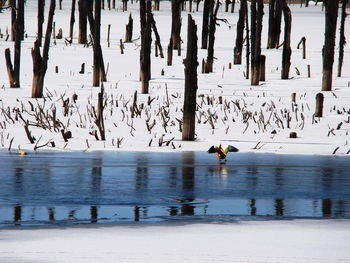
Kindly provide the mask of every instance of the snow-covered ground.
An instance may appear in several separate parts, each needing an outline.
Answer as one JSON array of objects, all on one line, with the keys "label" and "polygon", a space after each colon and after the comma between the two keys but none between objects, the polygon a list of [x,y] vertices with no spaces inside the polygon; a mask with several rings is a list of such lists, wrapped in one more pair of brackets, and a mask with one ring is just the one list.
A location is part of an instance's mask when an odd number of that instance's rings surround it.
[{"label": "snow-covered ground", "polygon": [[150,262],[154,263],[163,262],[203,262],[286,263],[339,263],[350,262],[350,221],[317,220],[305,221],[296,221],[253,221],[224,224],[162,225],[145,226],[141,227],[133,225],[109,227],[88,228],[6,230],[0,231],[0,263],[8,263],[99,262]]},{"label": "snow-covered ground", "polygon": [[[92,86],[92,48],[77,44],[78,19],[77,11],[73,45],[66,45],[64,39],[52,40],[48,70],[45,79],[44,99],[31,99],[32,65],[31,51],[36,34],[37,1],[27,1],[25,17],[26,24],[25,29],[28,36],[22,44],[21,73],[21,89],[9,88],[4,56],[0,55],[0,148],[8,148],[12,141],[12,148],[32,149],[36,146],[42,146],[51,141],[55,143],[55,149],[76,150],[99,150],[104,149],[160,151],[185,150],[206,150],[213,144],[233,144],[242,151],[290,153],[331,154],[339,147],[335,154],[346,154],[350,149],[348,144],[349,136],[350,63],[349,59],[350,47],[346,46],[342,78],[334,77],[333,92],[325,92],[324,118],[312,120],[315,109],[315,95],[321,91],[322,67],[321,52],[324,40],[324,14],[320,5],[302,9],[299,5],[292,5],[292,60],[290,80],[280,80],[282,49],[265,50],[267,40],[268,6],[265,6],[262,47],[266,58],[266,81],[259,86],[250,86],[250,80],[245,79],[245,64],[229,66],[233,59],[238,11],[233,14],[219,11],[219,18],[227,18],[227,23],[221,22],[216,35],[214,73],[201,75],[201,66],[198,67],[198,105],[196,131],[197,138],[196,142],[182,142],[179,122],[182,118],[184,83],[184,67],[182,61],[186,54],[187,12],[182,13],[182,36],[183,40],[181,57],[174,50],[173,67],[166,66],[166,58],[155,57],[152,49],[152,77],[149,94],[140,94],[139,69],[139,52],[140,48],[138,3],[129,4],[129,12],[122,12],[119,1],[117,10],[102,10],[102,44],[108,82],[104,83],[106,108],[104,112],[106,131],[106,141],[99,141],[92,135],[97,129],[92,111],[97,107],[97,95],[100,89]],[[161,1],[161,11],[154,12],[165,55],[170,33],[171,18],[169,2]],[[55,12],[56,34],[61,27],[65,38],[68,34],[70,11],[70,1],[63,1],[63,9]],[[120,53],[119,40],[124,38],[125,28],[130,12],[134,20],[134,42],[125,44],[124,54]],[[10,11],[0,13],[0,27],[3,34],[10,28]],[[130,109],[135,91],[138,91],[137,102],[141,115],[132,119]],[[302,50],[295,48],[303,35],[307,41],[307,59],[302,60]],[[198,26],[198,37],[201,38],[202,3],[199,11],[192,14]],[[23,120],[28,120],[30,133],[36,138],[35,144],[30,144],[25,133]],[[5,35],[0,41],[1,51],[10,46],[13,55],[13,42],[5,41]],[[72,137],[66,144],[62,137],[60,129],[72,132]],[[61,127],[53,128],[52,116],[54,108]],[[111,47],[107,46],[107,25],[111,23]],[[69,98],[68,113],[64,116],[63,102]],[[206,50],[199,49],[199,61],[206,57]],[[86,63],[86,74],[79,74],[81,63]],[[293,131],[297,132],[298,138],[290,140],[289,135]],[[292,104],[290,95],[296,92],[296,104]],[[307,75],[307,65],[311,65],[311,79]],[[350,32],[348,19],[346,26],[346,36]],[[75,103],[72,99],[73,94],[79,95]],[[337,63],[337,46],[334,70],[335,74]],[[149,132],[146,124],[155,126]],[[50,143],[41,149],[52,148]],[[218,104],[221,95],[224,104]],[[160,138],[165,142],[159,147]],[[54,73],[57,65],[59,72]],[[42,112],[37,105],[41,105]]]}]

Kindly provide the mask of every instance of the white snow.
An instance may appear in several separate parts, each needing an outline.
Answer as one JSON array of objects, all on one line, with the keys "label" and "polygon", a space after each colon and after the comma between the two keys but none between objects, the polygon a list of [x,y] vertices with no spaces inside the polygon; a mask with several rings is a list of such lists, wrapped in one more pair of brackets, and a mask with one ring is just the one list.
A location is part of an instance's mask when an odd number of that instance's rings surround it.
[{"label": "white snow", "polygon": [[154,225],[141,227],[134,225],[92,228],[43,229],[5,230],[0,230],[0,262],[12,263],[19,262],[23,263],[32,262],[40,263],[67,262],[150,262],[154,263],[163,262],[230,262],[261,263],[265,262],[274,263],[308,263],[312,262],[323,263],[350,262],[350,222],[339,220],[297,220],[295,221],[253,221],[224,224]]},{"label": "white snow", "polygon": [[[92,86],[92,47],[85,48],[77,43],[78,19],[77,10],[73,44],[66,46],[64,39],[51,40],[49,65],[45,80],[45,99],[31,99],[32,61],[30,52],[36,35],[37,1],[27,1],[25,26],[28,37],[22,42],[21,73],[21,89],[9,88],[4,56],[0,55],[0,148],[8,148],[13,137],[12,149],[33,149],[36,144],[30,144],[25,134],[23,121],[15,115],[18,110],[23,118],[33,124],[37,123],[38,114],[32,111],[29,101],[35,106],[40,103],[47,117],[51,116],[53,107],[57,109],[57,118],[74,137],[65,144],[59,128],[55,131],[52,127],[52,120],[43,118],[43,123],[50,128],[28,126],[39,147],[54,140],[57,150],[132,150],[155,151],[190,150],[206,150],[213,144],[233,144],[242,151],[290,153],[331,154],[338,147],[336,154],[346,154],[350,149],[348,144],[349,134],[350,63],[348,58],[350,50],[346,45],[342,78],[336,77],[338,44],[335,55],[333,92],[323,92],[325,98],[324,117],[312,122],[315,109],[315,95],[321,91],[322,65],[321,52],[324,40],[324,14],[321,5],[300,8],[299,4],[291,6],[293,19],[292,30],[292,60],[290,80],[280,80],[280,74],[282,49],[265,50],[267,39],[268,6],[265,6],[262,47],[262,53],[267,56],[266,81],[257,86],[250,86],[250,81],[244,78],[245,65],[233,65],[231,70],[228,66],[233,59],[238,11],[233,14],[219,11],[219,17],[227,19],[228,23],[221,22],[216,35],[214,73],[202,74],[199,66],[197,102],[200,106],[197,116],[201,120],[196,125],[197,140],[193,142],[182,142],[178,119],[182,119],[184,83],[184,67],[181,61],[186,57],[187,12],[182,12],[182,53],[180,58],[174,50],[173,67],[166,66],[166,59],[156,58],[152,49],[152,78],[148,95],[140,94],[139,69],[139,53],[140,49],[138,3],[128,4],[130,11],[122,13],[119,1],[117,10],[102,10],[102,44],[108,82],[104,83],[107,106],[105,110],[106,142],[98,141],[90,133],[97,129],[90,111],[92,106],[97,107],[97,94],[101,89]],[[165,56],[170,34],[171,19],[169,2],[161,1],[161,11],[154,12]],[[63,1],[63,10],[56,9],[54,20],[56,24],[56,34],[61,27],[65,38],[68,34],[70,11],[70,1]],[[130,12],[134,21],[134,43],[125,43],[125,55],[120,54],[119,39],[123,39]],[[141,115],[131,120],[130,109],[135,89],[138,91],[138,106],[144,105]],[[0,27],[3,34],[10,29],[10,12],[6,11],[0,15]],[[295,49],[302,36],[307,36],[307,60],[302,60],[302,50]],[[201,35],[202,4],[199,11],[192,14],[198,26],[199,44]],[[68,116],[63,116],[62,98],[71,100]],[[13,42],[5,40],[5,36],[0,39],[1,51],[10,46],[13,56]],[[107,24],[111,24],[111,48],[107,47]],[[164,141],[172,140],[168,146],[158,147],[158,141],[164,134]],[[163,111],[169,112],[168,127],[163,127]],[[215,116],[214,129],[210,126],[208,110]],[[243,122],[243,112],[251,112],[252,116],[247,123]],[[150,125],[155,120],[156,124],[150,133],[145,125],[148,117]],[[79,74],[80,65],[86,62],[86,74]],[[199,61],[206,57],[206,50],[199,49]],[[297,96],[296,105],[292,106],[291,95],[295,91]],[[290,139],[288,134],[293,131],[297,132],[298,139]],[[230,108],[218,104],[220,95]],[[166,85],[168,90],[170,106],[166,108]],[[307,65],[311,65],[311,78],[307,78]],[[287,128],[287,111],[291,116],[290,128]],[[73,103],[71,98],[74,93],[78,95],[77,103]],[[207,97],[213,98],[213,105],[207,105]],[[349,35],[349,23],[347,19],[345,35]],[[147,102],[149,95],[154,101],[148,107]],[[116,144],[118,138],[122,141],[118,149]],[[264,118],[265,127],[258,121]],[[59,73],[55,74],[55,66],[59,67]],[[13,120],[5,116],[6,111]],[[51,149],[50,145],[40,149]],[[163,68],[166,75],[160,75]],[[283,23],[281,41],[283,41]],[[282,125],[276,118],[282,119]],[[298,76],[296,68],[301,72]],[[275,130],[278,134],[270,134]]]}]

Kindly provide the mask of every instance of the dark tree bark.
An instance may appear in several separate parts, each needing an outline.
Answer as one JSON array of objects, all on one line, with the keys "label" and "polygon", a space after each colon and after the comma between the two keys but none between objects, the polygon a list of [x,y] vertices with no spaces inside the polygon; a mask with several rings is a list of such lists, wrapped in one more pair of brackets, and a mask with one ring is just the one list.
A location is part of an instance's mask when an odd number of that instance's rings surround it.
[{"label": "dark tree bark", "polygon": [[225,0],[225,12],[228,12],[229,8],[229,6],[231,2],[230,0]]},{"label": "dark tree bark", "polygon": [[289,74],[291,62],[290,61],[291,57],[291,53],[292,53],[290,45],[291,39],[291,30],[292,18],[290,9],[287,4],[285,0],[281,0],[282,2],[282,6],[284,18],[285,25],[284,34],[284,40],[282,58],[282,63],[281,78],[284,79],[289,79]]},{"label": "dark tree bark", "polygon": [[325,0],[325,6],[326,10],[325,15],[325,40],[322,52],[323,54],[323,70],[322,87],[322,91],[328,91],[332,90],[332,78],[334,58],[335,39],[337,19],[338,15],[338,1],[330,0]]},{"label": "dark tree bark", "polygon": [[164,57],[163,51],[160,38],[156,25],[156,22],[152,13],[150,13],[150,16],[152,29],[155,35],[156,40],[155,45],[156,43],[156,49],[158,48],[160,55],[161,58],[165,58]]},{"label": "dark tree bark", "polygon": [[181,28],[181,7],[180,9],[181,0],[172,0],[171,2],[172,18],[171,37],[173,41],[173,49],[177,50],[180,46],[181,36],[180,38]]},{"label": "dark tree bark", "polygon": [[[97,52],[96,56],[99,56],[99,58],[100,64],[99,62],[100,70],[100,81],[107,81],[106,76],[106,71],[105,71],[103,55],[101,45],[95,45],[95,21],[93,13],[93,8],[92,4],[93,2],[92,1],[88,3],[87,8],[87,14],[89,22],[90,27],[90,31],[93,38],[94,48],[94,56],[95,54],[95,49]],[[97,41],[100,42],[100,41],[101,40]]]},{"label": "dark tree bark", "polygon": [[133,29],[133,20],[131,14],[131,12],[129,16],[129,21],[127,25],[126,26],[125,42],[130,42],[132,41]]},{"label": "dark tree bark", "polygon": [[122,10],[124,11],[122,12],[127,11],[127,0],[122,0],[123,6]]},{"label": "dark tree bark", "polygon": [[47,68],[47,64],[49,57],[49,50],[50,42],[52,31],[53,18],[55,10],[56,4],[56,0],[50,0],[50,6],[46,31],[44,44],[42,53],[42,57],[40,53],[40,48],[38,40],[35,41],[34,46],[31,52],[33,60],[33,71],[32,94],[32,98],[42,98],[43,94],[43,89],[44,79],[46,72]]},{"label": "dark tree bark", "polygon": [[248,10],[248,6],[246,9],[245,21],[246,26],[246,79],[249,79],[250,73],[250,46],[249,29],[249,23]]},{"label": "dark tree bark", "polygon": [[59,0],[59,9],[62,10],[62,0]]},{"label": "dark tree bark", "polygon": [[85,44],[87,41],[87,20],[88,0],[78,0],[79,18],[79,28],[78,43],[81,44]]},{"label": "dark tree bark", "polygon": [[24,16],[24,0],[18,0],[17,15],[17,25],[18,23],[21,39],[22,40],[24,40],[25,25]]},{"label": "dark tree bark", "polygon": [[76,0],[72,0],[71,10],[70,23],[69,37],[71,40],[72,42],[73,38],[73,32],[75,20],[75,10]]},{"label": "dark tree bark", "polygon": [[167,50],[167,65],[170,66],[172,65],[173,49],[173,46],[172,39],[171,37],[169,43]]},{"label": "dark tree bark", "polygon": [[340,31],[339,48],[338,67],[337,77],[341,77],[342,73],[342,69],[344,54],[344,47],[346,43],[345,33],[345,22],[347,14],[346,13],[346,7],[348,3],[348,0],[343,0],[342,3],[342,9],[341,24]]},{"label": "dark tree bark", "polygon": [[185,70],[185,89],[183,115],[183,123],[182,140],[189,141],[193,141],[195,138],[195,122],[196,100],[196,95],[198,87],[197,75],[198,59],[197,52],[198,54],[197,41],[197,27],[195,23],[190,14],[188,16],[188,28],[187,32],[188,36],[187,49],[186,59],[184,60]]},{"label": "dark tree bark", "polygon": [[231,2],[231,13],[234,13],[235,10],[235,6],[236,0],[231,0],[232,4]]},{"label": "dark tree bark", "polygon": [[268,35],[268,39],[267,48],[276,48],[279,46],[279,42],[281,30],[282,7],[282,2],[284,1],[278,0],[270,0],[269,3],[269,20]]},{"label": "dark tree bark", "polygon": [[17,15],[16,0],[10,0],[11,12],[11,41],[15,41],[16,37],[15,29],[15,25],[17,17]]},{"label": "dark tree bark", "polygon": [[141,39],[140,62],[140,69],[141,91],[142,94],[147,94],[149,89],[149,81],[151,78],[151,45],[152,41],[151,32],[151,16],[152,18],[151,9],[151,0],[140,0],[140,12],[141,34]]},{"label": "dark tree bark", "polygon": [[234,51],[234,64],[241,64],[242,62],[243,39],[244,32],[244,28],[247,5],[247,0],[241,0],[239,14],[239,18],[237,24],[237,30],[236,41]]},{"label": "dark tree bark", "polygon": [[38,33],[37,38],[39,42],[39,46],[43,45],[42,44],[43,28],[44,18],[45,0],[38,0],[38,9],[37,24],[38,30],[37,28]]},{"label": "dark tree bark", "polygon": [[203,14],[202,31],[202,36],[201,40],[202,40],[201,48],[203,49],[207,49],[208,43],[209,25],[209,20],[211,11],[213,8],[214,4],[214,0],[204,0]]},{"label": "dark tree bark", "polygon": [[305,59],[306,59],[306,38],[304,37],[303,36],[297,46],[297,49],[299,49],[301,44],[304,46],[302,46],[303,50],[303,54],[302,58]]},{"label": "dark tree bark", "polygon": [[315,113],[315,117],[323,117],[323,109],[324,95],[322,93],[318,93],[316,96],[316,102]]},{"label": "dark tree bark", "polygon": [[215,8],[215,10],[212,10],[210,16],[209,33],[208,50],[207,59],[205,65],[204,72],[207,73],[213,72],[214,51],[215,36],[216,26],[217,16],[218,10],[221,4],[219,0],[217,0]]},{"label": "dark tree bark", "polygon": [[252,53],[251,60],[251,85],[259,85],[260,75],[260,66],[261,44],[262,21],[263,17],[263,0],[252,0],[251,5],[251,49]]},{"label": "dark tree bark", "polygon": [[154,9],[155,11],[159,11],[160,4],[160,0],[154,0]]},{"label": "dark tree bark", "polygon": [[101,76],[101,66],[103,63],[101,60],[101,56],[100,51],[101,53],[100,38],[101,14],[101,0],[95,0],[94,3],[94,21],[93,34],[94,36],[93,41],[94,39],[93,49],[94,53],[93,58],[93,86],[97,88],[100,84]]}]

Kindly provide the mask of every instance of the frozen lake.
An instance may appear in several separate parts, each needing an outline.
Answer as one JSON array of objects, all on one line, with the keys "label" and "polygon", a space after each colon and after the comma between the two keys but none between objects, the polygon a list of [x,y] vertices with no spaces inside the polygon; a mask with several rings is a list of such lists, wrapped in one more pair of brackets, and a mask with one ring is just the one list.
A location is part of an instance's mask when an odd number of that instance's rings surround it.
[{"label": "frozen lake", "polygon": [[99,223],[164,222],[170,221],[187,222],[227,222],[240,219],[311,218],[350,218],[350,157],[305,155],[285,155],[246,153],[238,153],[229,156],[227,163],[219,163],[214,156],[203,152],[152,153],[148,152],[31,152],[25,156],[19,156],[0,150],[0,227],[58,225]]}]

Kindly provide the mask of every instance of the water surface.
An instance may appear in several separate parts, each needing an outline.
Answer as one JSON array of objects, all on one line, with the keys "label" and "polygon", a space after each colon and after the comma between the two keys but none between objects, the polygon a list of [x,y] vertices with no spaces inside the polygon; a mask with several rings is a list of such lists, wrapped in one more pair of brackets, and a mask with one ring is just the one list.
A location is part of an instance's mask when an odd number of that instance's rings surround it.
[{"label": "water surface", "polygon": [[350,165],[348,157],[307,155],[285,155],[246,153],[239,153],[231,155],[226,163],[219,163],[215,157],[204,152],[151,153],[147,152],[32,152],[25,156],[19,156],[0,150],[0,227],[39,225],[63,225],[81,223],[107,223],[176,221],[230,221],[240,219],[281,218],[350,218]]}]

